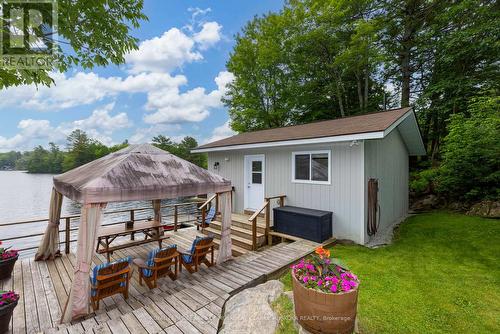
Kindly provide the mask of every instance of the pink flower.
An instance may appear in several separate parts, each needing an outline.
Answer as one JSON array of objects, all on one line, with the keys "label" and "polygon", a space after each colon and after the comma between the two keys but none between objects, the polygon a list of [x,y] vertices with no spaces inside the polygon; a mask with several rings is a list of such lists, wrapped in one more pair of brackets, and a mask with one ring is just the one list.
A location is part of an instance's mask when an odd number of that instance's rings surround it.
[{"label": "pink flower", "polygon": [[332,285],[330,289],[332,291],[330,292],[336,293],[337,291],[337,286],[336,285]]},{"label": "pink flower", "polygon": [[304,276],[303,278],[303,282],[306,283],[308,282],[309,278],[308,276]]},{"label": "pink flower", "polygon": [[321,287],[323,283],[323,280],[319,279],[317,283],[318,287]]}]

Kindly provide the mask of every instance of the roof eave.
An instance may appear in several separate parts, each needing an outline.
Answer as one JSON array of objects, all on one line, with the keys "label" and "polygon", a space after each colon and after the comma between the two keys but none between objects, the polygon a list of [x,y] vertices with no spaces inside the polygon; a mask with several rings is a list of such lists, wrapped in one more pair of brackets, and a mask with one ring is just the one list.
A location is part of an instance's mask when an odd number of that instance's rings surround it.
[{"label": "roof eave", "polygon": [[236,150],[259,148],[275,147],[300,145],[317,144],[352,141],[353,140],[359,140],[380,139],[384,137],[384,131],[374,131],[376,132],[371,132],[352,134],[335,136],[300,139],[267,142],[235,145],[224,146],[204,148],[198,148],[191,150],[191,153],[202,153],[219,151]]}]

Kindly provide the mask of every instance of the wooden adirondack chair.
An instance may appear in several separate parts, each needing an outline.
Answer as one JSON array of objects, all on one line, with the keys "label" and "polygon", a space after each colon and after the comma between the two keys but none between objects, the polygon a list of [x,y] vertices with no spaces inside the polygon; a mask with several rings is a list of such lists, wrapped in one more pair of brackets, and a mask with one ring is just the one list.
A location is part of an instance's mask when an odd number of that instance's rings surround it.
[{"label": "wooden adirondack chair", "polygon": [[[213,237],[209,236],[207,237],[197,237],[193,242],[191,249],[188,251],[179,250],[181,262],[180,272],[182,269],[182,265],[191,273],[197,272],[199,266],[203,263],[209,267],[214,265],[214,246]],[[210,260],[206,259],[208,254],[210,254]]]},{"label": "wooden adirondack chair", "polygon": [[91,304],[94,311],[99,309],[99,301],[105,298],[117,294],[122,294],[125,299],[128,299],[129,282],[132,275],[132,271],[130,267],[131,257],[127,257],[111,263],[105,263],[98,265],[93,268],[93,274],[90,279],[91,283]]},{"label": "wooden adirondack chair", "polygon": [[201,226],[202,227],[208,227],[214,218],[216,214],[216,211],[215,206],[212,206],[208,211],[205,218],[204,223],[201,216],[197,217],[197,221],[195,223],[196,227],[197,225],[197,230],[199,230]]},{"label": "wooden adirondack chair", "polygon": [[[150,289],[156,288],[158,279],[165,276],[169,276],[172,280],[176,279],[179,266],[179,255],[176,245],[171,245],[167,247],[155,249],[149,252],[147,260],[139,259],[135,259],[133,262],[139,267],[139,282],[141,286],[143,280]],[[172,271],[172,266],[174,267],[174,271]]]}]

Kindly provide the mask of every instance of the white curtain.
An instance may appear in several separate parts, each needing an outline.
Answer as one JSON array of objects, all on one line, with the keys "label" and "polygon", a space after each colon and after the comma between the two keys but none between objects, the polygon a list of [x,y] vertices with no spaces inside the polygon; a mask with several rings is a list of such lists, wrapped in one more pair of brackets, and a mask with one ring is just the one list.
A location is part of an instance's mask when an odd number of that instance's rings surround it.
[{"label": "white curtain", "polygon": [[231,216],[232,208],[231,197],[231,192],[226,192],[219,194],[222,198],[221,204],[222,208],[221,209],[222,216],[221,237],[219,251],[217,261],[218,265],[232,258],[232,252],[231,229],[231,223],[232,221]]},{"label": "white curtain", "polygon": [[82,209],[81,219],[79,228],[75,270],[71,289],[61,321],[65,323],[86,315],[89,313],[89,304],[90,288],[89,275],[96,242],[97,232],[101,224],[102,216],[102,211],[106,205],[101,203],[95,203],[91,204],[85,204]]},{"label": "white curtain", "polygon": [[[159,199],[152,201],[152,204],[154,212],[154,221],[161,225],[162,221],[161,208],[161,200]],[[160,236],[163,235],[163,228],[159,228]],[[153,234],[156,235],[156,231],[154,231]]]},{"label": "white curtain", "polygon": [[43,261],[48,260],[60,255],[59,244],[60,241],[59,236],[59,227],[61,212],[63,197],[54,187],[52,189],[49,212],[49,219],[48,224],[41,242],[39,246],[38,250],[35,256],[36,261],[42,260]]}]

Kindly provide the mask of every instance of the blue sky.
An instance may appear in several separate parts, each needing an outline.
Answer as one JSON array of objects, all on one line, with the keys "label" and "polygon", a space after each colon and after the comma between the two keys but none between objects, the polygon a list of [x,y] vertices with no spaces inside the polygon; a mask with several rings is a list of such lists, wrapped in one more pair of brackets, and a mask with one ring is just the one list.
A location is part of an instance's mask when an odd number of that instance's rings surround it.
[{"label": "blue sky", "polygon": [[177,140],[186,135],[194,136],[199,142],[215,140],[230,135],[227,111],[219,100],[232,76],[224,67],[234,44],[234,35],[240,31],[247,21],[257,15],[279,10],[283,5],[283,0],[239,1],[182,1],[146,0],[144,12],[150,18],[132,33],[141,43],[139,50],[127,55],[127,64],[84,71],[74,68],[65,73],[54,75],[56,86],[50,88],[27,86],[15,87],[0,91],[0,151],[19,150],[28,150],[39,144],[45,146],[52,141],[64,146],[65,138],[73,129],[80,128],[107,145],[121,142],[127,138],[132,142],[149,142],[154,135],[161,134]]}]

